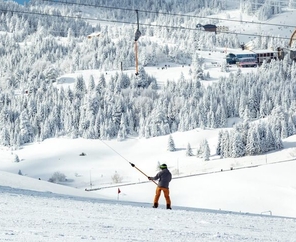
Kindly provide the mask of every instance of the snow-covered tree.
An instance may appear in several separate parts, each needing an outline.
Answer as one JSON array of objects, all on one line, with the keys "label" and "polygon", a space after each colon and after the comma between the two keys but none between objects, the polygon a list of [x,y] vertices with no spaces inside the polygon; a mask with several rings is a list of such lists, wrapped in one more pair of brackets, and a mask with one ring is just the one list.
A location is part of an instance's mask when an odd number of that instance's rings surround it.
[{"label": "snow-covered tree", "polygon": [[14,162],[19,163],[20,161],[20,160],[18,155],[14,155]]},{"label": "snow-covered tree", "polygon": [[167,150],[172,152],[175,151],[176,151],[175,145],[172,135],[169,135],[167,147]]},{"label": "snow-covered tree", "polygon": [[206,139],[202,142],[202,146],[203,154],[202,154],[204,161],[209,161],[210,154],[210,150],[209,145],[207,140]]},{"label": "snow-covered tree", "polygon": [[223,132],[220,130],[218,134],[218,139],[216,149],[216,155],[221,155],[222,146],[221,142],[222,144],[222,140]]},{"label": "snow-covered tree", "polygon": [[246,151],[245,150],[245,146],[243,140],[242,134],[238,132],[234,132],[233,136],[231,153],[231,157],[237,158],[235,157],[241,157],[245,156]]},{"label": "snow-covered tree", "polygon": [[186,156],[193,156],[192,148],[191,147],[190,143],[187,144],[186,152]]},{"label": "snow-covered tree", "polygon": [[86,92],[86,86],[84,81],[83,76],[78,76],[75,81],[74,88],[74,93],[75,97],[77,97],[79,99],[83,98]]},{"label": "snow-covered tree", "polygon": [[28,116],[27,109],[23,110],[20,116],[20,126],[21,144],[27,143],[33,141],[33,131],[32,126],[30,120]]}]

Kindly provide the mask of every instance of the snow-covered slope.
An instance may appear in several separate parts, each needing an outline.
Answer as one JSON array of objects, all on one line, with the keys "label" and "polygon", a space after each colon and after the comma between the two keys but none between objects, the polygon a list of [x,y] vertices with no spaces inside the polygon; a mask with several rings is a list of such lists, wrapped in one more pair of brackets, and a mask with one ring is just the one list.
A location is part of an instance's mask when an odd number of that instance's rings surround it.
[{"label": "snow-covered slope", "polygon": [[[75,242],[80,241],[98,241],[102,242],[113,241],[190,241],[285,241],[294,241],[295,219],[261,215],[241,214],[219,211],[204,210],[182,207],[176,207],[172,210],[158,209],[153,209],[146,203],[138,203],[102,200],[102,198],[87,198],[77,190],[56,185],[21,176],[0,172],[0,202],[1,206],[0,235],[0,241],[28,241],[32,242],[53,241]],[[39,191],[28,190],[6,186],[2,184],[10,184],[14,187],[25,187]]]},{"label": "snow-covered slope", "polygon": [[[36,143],[25,146],[20,150],[12,151],[2,148],[0,155],[1,161],[0,170],[16,174],[20,172],[24,175],[35,178],[35,187],[31,189],[41,191],[52,191],[47,188],[48,181],[56,171],[65,175],[67,179],[62,185],[76,188],[85,195],[89,196],[91,194],[83,192],[85,188],[96,187],[110,187],[90,193],[104,198],[117,199],[117,188],[122,189],[118,199],[125,201],[151,203],[154,195],[155,185],[147,180],[143,174],[130,166],[129,162],[133,163],[147,175],[155,175],[158,163],[167,163],[174,176],[171,186],[172,206],[182,206],[200,208],[229,210],[234,212],[253,213],[261,214],[266,212],[274,215],[296,217],[295,203],[296,199],[296,189],[294,181],[294,172],[296,168],[295,151],[295,136],[290,137],[284,141],[285,149],[264,155],[239,158],[221,159],[214,154],[218,130],[195,130],[191,131],[173,134],[177,151],[173,152],[166,151],[168,136],[159,137],[148,139],[129,139],[123,142],[77,139],[48,139],[41,143]],[[196,148],[198,144],[207,136],[212,153],[209,161],[204,161],[196,156],[188,157],[185,153],[188,142]],[[16,179],[13,183],[7,176],[1,180],[0,185],[28,189],[26,181]],[[12,162],[15,154],[21,159],[19,163]],[[117,174],[120,178],[117,182],[112,178]],[[65,186],[63,193],[68,190]],[[86,156],[79,156],[84,152]],[[193,152],[197,151],[194,147]]]}]

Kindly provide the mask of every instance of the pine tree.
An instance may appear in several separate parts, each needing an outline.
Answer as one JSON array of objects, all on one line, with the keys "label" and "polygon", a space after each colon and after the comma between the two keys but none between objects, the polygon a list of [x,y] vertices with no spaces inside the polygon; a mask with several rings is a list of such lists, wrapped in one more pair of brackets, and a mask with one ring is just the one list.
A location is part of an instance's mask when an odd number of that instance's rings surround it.
[{"label": "pine tree", "polygon": [[281,139],[280,132],[276,132],[275,135],[275,150],[283,149],[284,148],[283,143]]},{"label": "pine tree", "polygon": [[202,142],[202,146],[203,154],[202,154],[204,161],[209,161],[210,154],[210,150],[209,145],[207,140],[206,139]]},{"label": "pine tree", "polygon": [[248,134],[246,148],[246,153],[249,155],[255,155],[259,154],[260,144],[258,134],[256,131],[256,128],[253,126],[249,129]]},{"label": "pine tree", "polygon": [[293,117],[290,115],[288,119],[288,137],[294,135],[296,133],[296,129],[295,125],[293,121]]},{"label": "pine tree", "polygon": [[47,83],[51,83],[56,82],[56,80],[58,76],[58,71],[52,66],[48,68],[44,71],[45,79]]},{"label": "pine tree", "polygon": [[266,150],[267,152],[273,150],[275,150],[275,139],[270,127],[270,125],[268,125],[266,129]]},{"label": "pine tree", "polygon": [[33,139],[33,135],[32,131],[33,131],[30,120],[29,119],[26,108],[25,110],[22,111],[20,118],[20,130],[21,140],[21,144],[24,144],[32,141]]},{"label": "pine tree", "polygon": [[288,137],[288,123],[284,120],[282,120],[281,123],[281,138],[284,139]]},{"label": "pine tree", "polygon": [[187,144],[186,152],[186,156],[193,156],[192,148],[191,147],[190,143]]},{"label": "pine tree", "polygon": [[175,151],[176,151],[175,145],[172,135],[169,135],[168,143],[167,150],[172,152]]},{"label": "pine tree", "polygon": [[91,94],[94,89],[95,91],[95,83],[93,75],[90,75],[88,85],[88,93]]},{"label": "pine tree", "polygon": [[203,58],[196,53],[198,52],[194,52],[193,59],[192,57],[193,61],[192,72],[193,73],[192,78],[194,79],[198,79],[205,80],[203,71],[202,66],[204,62],[204,58]]},{"label": "pine tree", "polygon": [[227,131],[223,133],[222,142],[222,151],[221,149],[222,157],[224,158],[231,157],[231,149],[230,136],[229,131]]},{"label": "pine tree", "polygon": [[258,124],[256,124],[256,132],[258,133],[259,143],[259,154],[265,153],[267,150],[266,137],[266,133],[267,131],[265,122],[261,122]]},{"label": "pine tree", "polygon": [[5,146],[9,146],[11,142],[10,139],[10,135],[8,130],[7,127],[4,127],[1,132],[0,140],[1,144]]},{"label": "pine tree", "polygon": [[238,132],[234,131],[232,145],[231,153],[231,157],[235,157],[233,158],[239,157],[243,157],[245,154],[245,146],[243,142],[242,134]]},{"label": "pine tree", "polygon": [[121,121],[117,137],[118,142],[119,141],[121,141],[125,139],[127,134],[126,133],[126,123],[125,116],[126,115],[122,114],[121,119]]},{"label": "pine tree", "polygon": [[74,91],[75,97],[79,98],[77,99],[82,99],[84,96],[86,92],[86,86],[84,81],[83,76],[78,76],[75,81],[74,87]]},{"label": "pine tree", "polygon": [[218,134],[218,142],[216,148],[216,155],[221,155],[221,151],[222,143],[221,145],[222,141],[223,132],[221,129]]},{"label": "pine tree", "polygon": [[17,156],[19,155],[15,155],[14,158],[14,162],[19,163],[20,161],[19,157]]},{"label": "pine tree", "polygon": [[253,88],[252,90],[251,88],[251,92],[249,96],[248,103],[248,108],[250,116],[249,117],[253,119],[256,118],[257,118],[257,113],[259,110],[259,102],[257,98],[256,93]]},{"label": "pine tree", "polygon": [[144,131],[144,137],[146,138],[150,138],[151,137],[150,130],[149,126],[148,126],[146,121],[145,120]]}]

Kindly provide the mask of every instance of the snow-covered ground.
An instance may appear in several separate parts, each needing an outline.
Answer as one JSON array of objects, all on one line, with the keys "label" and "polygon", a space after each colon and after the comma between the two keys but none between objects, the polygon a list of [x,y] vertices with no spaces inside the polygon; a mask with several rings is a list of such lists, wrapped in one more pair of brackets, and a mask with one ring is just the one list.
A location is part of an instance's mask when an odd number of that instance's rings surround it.
[{"label": "snow-covered ground", "polygon": [[[98,241],[103,242],[116,241],[182,241],[186,242],[195,241],[284,241],[295,241],[296,219],[280,218],[268,216],[253,216],[246,214],[238,214],[183,208],[174,208],[174,210],[154,209],[145,204],[126,203],[113,201],[104,201],[100,199],[77,197],[70,195],[59,195],[49,192],[39,192],[16,189],[0,185],[1,194],[0,199],[1,208],[0,233],[0,241],[28,241],[32,242],[39,241],[72,241]],[[29,183],[37,184],[35,179]],[[6,174],[1,172],[1,178]],[[58,192],[58,186],[53,188]],[[69,187],[68,192],[73,190]],[[29,180],[25,180],[28,185]],[[37,182],[44,183],[42,180]]]},{"label": "snow-covered ground", "polygon": [[[237,159],[219,159],[214,154],[215,139],[218,130],[195,130],[187,132],[172,134],[178,151],[170,152],[166,151],[168,136],[144,139],[131,138],[123,142],[76,139],[48,139],[41,143],[28,144],[16,152],[1,146],[0,153],[0,202],[1,206],[0,241],[295,241],[296,217],[296,192],[295,177],[296,163],[295,136],[284,140],[285,149],[264,155]],[[133,162],[144,174],[156,175],[158,162],[167,164],[174,177],[170,185],[173,211],[166,211],[164,197],[160,198],[160,209],[151,209],[155,188],[155,184],[147,180],[145,176],[128,163]],[[196,157],[186,157],[185,152],[188,141],[195,148],[204,137],[208,138],[212,153],[210,161],[203,161]],[[66,175],[67,181],[60,185],[47,182],[56,170]],[[114,183],[112,177],[117,173],[122,179],[121,183]],[[91,192],[84,191],[90,187],[103,189]],[[16,164],[13,160],[15,153],[19,156],[20,162]],[[23,174],[18,176],[19,170]],[[86,155],[80,156],[83,151]]]}]

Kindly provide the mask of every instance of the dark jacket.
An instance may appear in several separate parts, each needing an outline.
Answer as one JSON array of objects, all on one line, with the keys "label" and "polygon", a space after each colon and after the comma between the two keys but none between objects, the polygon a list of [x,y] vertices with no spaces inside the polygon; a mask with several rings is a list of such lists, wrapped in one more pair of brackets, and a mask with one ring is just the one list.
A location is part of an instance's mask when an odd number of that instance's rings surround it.
[{"label": "dark jacket", "polygon": [[159,180],[158,182],[158,186],[161,187],[165,188],[169,188],[169,182],[171,181],[172,177],[172,176],[169,170],[168,169],[165,169],[161,170],[161,171],[157,173],[155,177],[151,177],[152,180]]}]

